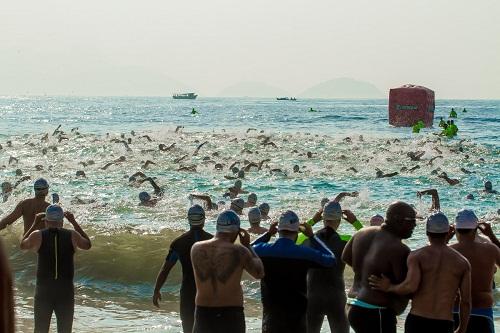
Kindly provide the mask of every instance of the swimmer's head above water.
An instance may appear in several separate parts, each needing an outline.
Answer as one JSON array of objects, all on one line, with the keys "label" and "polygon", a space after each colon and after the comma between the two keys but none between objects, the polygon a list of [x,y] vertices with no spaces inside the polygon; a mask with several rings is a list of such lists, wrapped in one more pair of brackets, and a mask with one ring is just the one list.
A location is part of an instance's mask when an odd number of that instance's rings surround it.
[{"label": "swimmer's head above water", "polygon": [[370,223],[369,221],[370,226],[381,226],[384,222],[384,217],[379,214],[375,214],[377,215],[373,215],[370,219]]},{"label": "swimmer's head above water", "polygon": [[248,212],[248,219],[250,224],[252,225],[259,224],[261,221],[261,212],[259,208],[257,207],[252,207]]}]

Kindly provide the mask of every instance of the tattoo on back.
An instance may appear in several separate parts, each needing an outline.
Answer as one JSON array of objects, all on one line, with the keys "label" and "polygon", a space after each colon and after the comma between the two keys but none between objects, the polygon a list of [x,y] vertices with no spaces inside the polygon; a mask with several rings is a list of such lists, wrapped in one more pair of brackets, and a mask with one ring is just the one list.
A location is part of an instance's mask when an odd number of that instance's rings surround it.
[{"label": "tattoo on back", "polygon": [[216,253],[212,257],[206,249],[199,249],[193,253],[193,263],[196,267],[196,271],[200,280],[204,282],[210,279],[214,291],[217,291],[217,282],[223,283],[227,282],[230,277],[240,265],[240,253],[236,248],[232,248]]}]

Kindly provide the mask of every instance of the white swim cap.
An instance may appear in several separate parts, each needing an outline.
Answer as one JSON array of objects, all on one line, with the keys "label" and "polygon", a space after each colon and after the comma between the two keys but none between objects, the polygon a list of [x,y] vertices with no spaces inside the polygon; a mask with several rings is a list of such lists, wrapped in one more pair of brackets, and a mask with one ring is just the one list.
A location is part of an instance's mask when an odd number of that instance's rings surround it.
[{"label": "white swim cap", "polygon": [[323,220],[328,220],[337,221],[341,220],[342,216],[342,211],[341,207],[339,203],[334,201],[329,201],[324,205],[323,210]]},{"label": "white swim cap", "polygon": [[287,231],[298,232],[300,222],[298,216],[293,211],[289,210],[283,213],[282,213],[279,219],[278,228],[279,231],[285,230]]},{"label": "white swim cap", "polygon": [[464,209],[463,209],[458,212],[456,217],[455,220],[455,224],[457,229],[476,229],[478,225],[478,219],[474,212],[472,210]]},{"label": "white swim cap", "polygon": [[216,231],[218,232],[227,233],[238,232],[240,228],[240,219],[239,217],[234,211],[230,210],[225,210],[218,216],[216,224]]},{"label": "white swim cap", "polygon": [[259,208],[257,207],[252,207],[248,212],[248,219],[251,224],[255,223],[259,223],[261,220],[261,213]]},{"label": "white swim cap", "polygon": [[202,206],[201,206],[197,204],[189,208],[187,216],[190,225],[194,226],[201,225],[205,222],[205,212]]},{"label": "white swim cap", "polygon": [[64,218],[64,214],[63,210],[60,206],[55,204],[56,205],[51,205],[46,208],[45,216],[45,220],[49,221],[58,222],[62,222]]},{"label": "white swim cap", "polygon": [[449,230],[449,222],[446,216],[441,212],[431,214],[427,219],[426,226],[426,231],[432,233],[447,233]]},{"label": "white swim cap", "polygon": [[373,215],[370,219],[370,226],[379,226],[383,224],[385,220],[384,217],[379,214],[375,214],[377,215]]}]

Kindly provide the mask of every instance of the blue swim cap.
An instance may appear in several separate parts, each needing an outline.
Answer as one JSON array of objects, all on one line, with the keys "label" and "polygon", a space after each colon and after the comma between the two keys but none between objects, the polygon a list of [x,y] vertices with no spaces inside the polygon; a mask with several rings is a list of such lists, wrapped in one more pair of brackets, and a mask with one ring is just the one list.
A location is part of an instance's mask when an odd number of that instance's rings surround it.
[{"label": "blue swim cap", "polygon": [[139,198],[141,202],[145,202],[150,200],[151,198],[152,197],[148,193],[144,191],[144,192],[139,193]]},{"label": "blue swim cap", "polygon": [[49,185],[47,181],[43,178],[40,178],[36,180],[34,184],[34,189],[35,191],[48,189],[49,187]]},{"label": "blue swim cap", "polygon": [[45,214],[45,220],[49,221],[58,222],[62,222],[64,218],[64,214],[63,210],[59,205],[55,204],[47,207]]},{"label": "blue swim cap", "polygon": [[233,206],[237,208],[242,209],[244,208],[244,200],[242,198],[238,197],[236,198],[234,198],[231,202],[231,206]]},{"label": "blue swim cap", "polygon": [[447,233],[449,230],[449,222],[447,217],[441,212],[437,212],[430,215],[427,220],[426,225],[426,231],[432,233]]},{"label": "blue swim cap", "polygon": [[219,215],[217,219],[216,226],[216,231],[219,232],[225,233],[238,232],[240,228],[240,219],[239,217],[234,211],[230,210],[226,210],[219,214]]}]

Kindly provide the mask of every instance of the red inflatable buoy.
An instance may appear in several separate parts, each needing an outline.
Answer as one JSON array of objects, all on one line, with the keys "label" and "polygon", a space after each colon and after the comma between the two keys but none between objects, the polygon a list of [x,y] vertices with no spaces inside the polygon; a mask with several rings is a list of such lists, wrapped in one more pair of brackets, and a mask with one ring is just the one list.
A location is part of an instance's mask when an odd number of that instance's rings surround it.
[{"label": "red inflatable buoy", "polygon": [[415,125],[419,120],[423,121],[426,127],[431,127],[433,123],[435,103],[434,91],[425,87],[409,84],[396,88],[390,89],[389,98],[389,124],[400,127],[409,127]]}]

